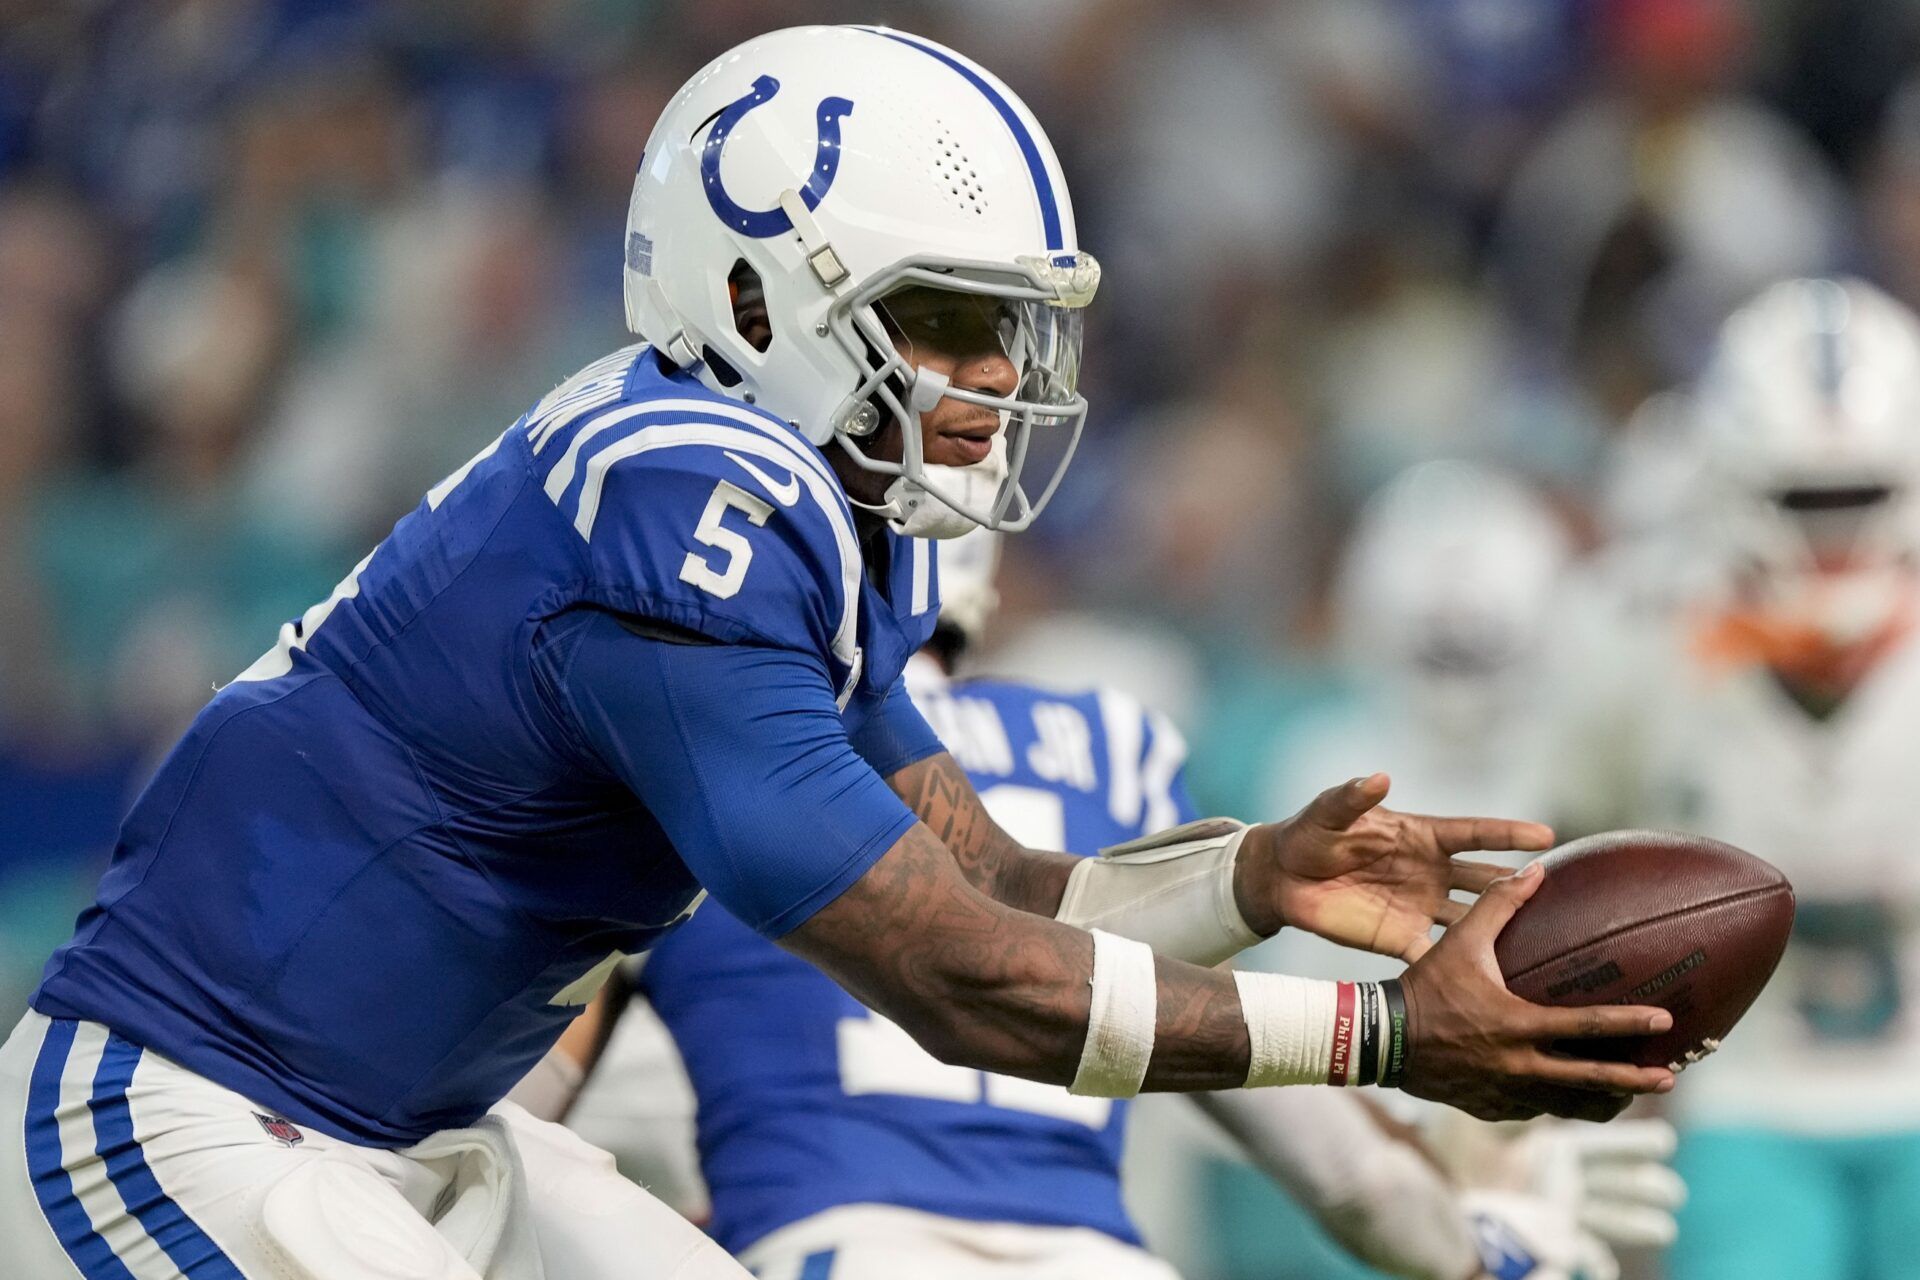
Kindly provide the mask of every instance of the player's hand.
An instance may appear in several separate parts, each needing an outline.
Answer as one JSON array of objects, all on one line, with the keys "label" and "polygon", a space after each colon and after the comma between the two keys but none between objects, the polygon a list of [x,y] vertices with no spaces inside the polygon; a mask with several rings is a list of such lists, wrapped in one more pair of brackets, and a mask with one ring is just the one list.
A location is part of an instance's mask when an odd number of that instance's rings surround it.
[{"label": "player's hand", "polygon": [[1505,985],[1492,948],[1501,929],[1544,879],[1537,862],[1490,885],[1478,901],[1403,977],[1408,1010],[1408,1063],[1401,1088],[1417,1096],[1451,1105],[1484,1120],[1526,1119],[1544,1113],[1584,1120],[1610,1120],[1637,1094],[1670,1091],[1674,1077],[1668,1069],[1568,1057],[1549,1048],[1565,1040],[1632,1037],[1663,1032],[1671,1027],[1671,1014],[1659,1008],[1603,1006],[1564,1008],[1534,1005],[1512,994]]},{"label": "player's hand", "polygon": [[1267,935],[1285,925],[1309,931],[1339,944],[1415,961],[1429,948],[1432,927],[1452,924],[1467,908],[1449,897],[1451,889],[1479,892],[1509,869],[1491,864],[1455,860],[1455,854],[1479,850],[1542,850],[1552,846],[1552,830],[1539,824],[1486,818],[1435,818],[1380,808],[1390,785],[1386,775],[1378,773],[1325,790],[1292,819],[1251,829],[1236,865],[1236,898],[1250,926]]},{"label": "player's hand", "polygon": [[1618,1280],[1618,1261],[1607,1244],[1582,1227],[1574,1215],[1546,1197],[1511,1191],[1467,1191],[1459,1197],[1479,1252],[1484,1275],[1492,1280]]},{"label": "player's hand", "polygon": [[1512,1146],[1508,1159],[1527,1186],[1572,1209],[1584,1229],[1615,1247],[1666,1248],[1677,1238],[1676,1212],[1686,1201],[1686,1184],[1670,1163],[1678,1142],[1673,1127],[1663,1119],[1633,1119],[1599,1128],[1544,1122],[1529,1126]]}]

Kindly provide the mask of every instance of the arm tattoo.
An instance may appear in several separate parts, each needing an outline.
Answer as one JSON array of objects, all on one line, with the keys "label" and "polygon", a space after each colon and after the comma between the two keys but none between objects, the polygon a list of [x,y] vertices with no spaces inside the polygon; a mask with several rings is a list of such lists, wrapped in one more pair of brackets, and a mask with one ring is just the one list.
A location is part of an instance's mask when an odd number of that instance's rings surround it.
[{"label": "arm tattoo", "polygon": [[[884,1013],[945,1061],[1062,1084],[1074,1078],[1089,1018],[1092,944],[1085,932],[995,901],[969,881],[932,829],[917,824],[852,887],[780,942],[818,966],[863,1002]],[[1162,958],[1156,961],[1158,988],[1157,1040],[1146,1084],[1150,1090],[1195,1090],[1237,1087],[1244,1081],[1251,1049],[1231,975]]]},{"label": "arm tattoo", "polygon": [[942,751],[890,776],[888,783],[948,851],[969,882],[988,896],[1017,909],[1050,916],[1057,910],[1074,859],[1068,855],[1026,849],[999,827],[986,810],[970,780],[951,755]]}]

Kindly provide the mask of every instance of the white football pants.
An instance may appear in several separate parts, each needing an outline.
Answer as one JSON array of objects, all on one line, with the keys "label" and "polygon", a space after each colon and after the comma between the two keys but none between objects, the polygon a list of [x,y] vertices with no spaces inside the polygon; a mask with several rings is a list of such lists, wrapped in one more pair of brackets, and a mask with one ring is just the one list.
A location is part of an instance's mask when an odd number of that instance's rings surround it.
[{"label": "white football pants", "polygon": [[1090,1229],[965,1221],[893,1206],[850,1205],[823,1212],[774,1232],[743,1252],[741,1258],[761,1280],[1181,1280],[1171,1266],[1141,1249]]},{"label": "white football pants", "polygon": [[703,1234],[614,1170],[612,1159],[565,1130],[504,1103],[472,1130],[450,1131],[404,1151],[360,1147],[296,1125],[92,1023],[51,1020],[30,1011],[0,1050],[0,1273],[12,1280],[428,1280],[746,1280],[746,1273]]}]

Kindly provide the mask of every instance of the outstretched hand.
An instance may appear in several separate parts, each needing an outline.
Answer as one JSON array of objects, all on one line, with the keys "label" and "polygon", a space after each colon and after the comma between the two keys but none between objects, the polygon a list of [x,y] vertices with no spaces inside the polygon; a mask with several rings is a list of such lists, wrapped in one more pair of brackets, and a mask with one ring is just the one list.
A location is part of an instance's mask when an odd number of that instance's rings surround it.
[{"label": "outstretched hand", "polygon": [[1448,895],[1455,889],[1478,893],[1510,869],[1493,864],[1458,860],[1455,854],[1483,850],[1540,851],[1552,846],[1553,831],[1538,823],[1487,818],[1439,818],[1405,813],[1380,807],[1389,790],[1389,777],[1378,772],[1323,791],[1294,818],[1250,829],[1236,868],[1235,896],[1248,923],[1265,935],[1284,925],[1304,929],[1342,945],[1399,957],[1411,963],[1429,950],[1431,928],[1453,924],[1467,909]]}]

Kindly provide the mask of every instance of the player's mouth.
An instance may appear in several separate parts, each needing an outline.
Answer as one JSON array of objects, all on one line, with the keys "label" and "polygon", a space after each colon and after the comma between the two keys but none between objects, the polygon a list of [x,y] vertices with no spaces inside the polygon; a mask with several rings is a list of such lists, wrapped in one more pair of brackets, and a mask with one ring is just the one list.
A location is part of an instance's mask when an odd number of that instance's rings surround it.
[{"label": "player's mouth", "polygon": [[940,431],[939,436],[946,444],[946,449],[955,459],[947,465],[972,465],[985,460],[991,451],[993,438],[999,427],[997,417],[979,425]]}]

